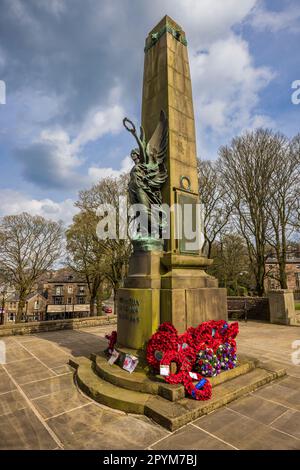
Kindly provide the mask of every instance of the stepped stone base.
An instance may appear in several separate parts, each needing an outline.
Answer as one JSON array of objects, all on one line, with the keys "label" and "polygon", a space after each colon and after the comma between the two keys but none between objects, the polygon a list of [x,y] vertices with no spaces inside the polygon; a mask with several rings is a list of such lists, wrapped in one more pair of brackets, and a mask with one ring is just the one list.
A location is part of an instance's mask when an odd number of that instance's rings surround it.
[{"label": "stepped stone base", "polygon": [[134,252],[130,258],[128,275],[124,282],[124,287],[117,290],[116,312],[118,316],[118,342],[120,346],[138,350],[144,349],[145,345],[161,323],[167,321],[173,324],[179,333],[183,333],[191,326],[195,327],[206,320],[227,320],[228,316],[227,309],[227,296],[226,289],[218,287],[218,281],[203,270],[213,262],[202,256],[167,253],[151,251],[152,252]]},{"label": "stepped stone base", "polygon": [[92,355],[90,360],[83,356],[69,361],[76,370],[75,374],[77,383],[81,390],[96,401],[105,405],[128,413],[143,414],[151,418],[159,424],[172,431],[238,398],[251,392],[264,385],[285,375],[285,370],[273,364],[264,365],[250,358],[240,356],[238,365],[235,369],[223,372],[218,376],[210,379],[213,387],[213,397],[207,401],[197,401],[185,396],[185,391],[183,385],[170,385],[164,382],[163,378],[159,376],[150,376],[143,370],[134,371],[131,375],[116,365],[109,366],[105,355]]}]

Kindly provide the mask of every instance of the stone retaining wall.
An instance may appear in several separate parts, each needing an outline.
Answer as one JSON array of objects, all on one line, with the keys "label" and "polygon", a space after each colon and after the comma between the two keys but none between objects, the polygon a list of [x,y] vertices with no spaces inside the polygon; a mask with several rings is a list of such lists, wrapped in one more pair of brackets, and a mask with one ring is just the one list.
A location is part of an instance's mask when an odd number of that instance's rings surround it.
[{"label": "stone retaining wall", "polygon": [[269,298],[265,297],[232,297],[227,297],[228,313],[230,317],[230,311],[247,309],[247,317],[248,319],[264,321],[270,322]]},{"label": "stone retaining wall", "polygon": [[39,322],[19,323],[9,323],[4,325],[0,325],[0,337],[4,336],[17,335],[23,335],[51,331],[71,329],[76,329],[106,325],[113,324],[117,323],[117,315],[106,315],[104,316],[100,316],[81,318],[73,319],[57,320],[43,321]]}]

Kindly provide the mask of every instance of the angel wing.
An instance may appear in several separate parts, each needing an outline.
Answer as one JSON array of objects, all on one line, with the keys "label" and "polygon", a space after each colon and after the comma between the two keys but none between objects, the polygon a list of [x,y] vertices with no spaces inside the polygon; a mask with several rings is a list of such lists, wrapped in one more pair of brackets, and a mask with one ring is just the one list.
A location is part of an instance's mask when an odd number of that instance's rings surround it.
[{"label": "angel wing", "polygon": [[146,147],[146,153],[148,157],[148,163],[157,162],[160,166],[160,164],[164,163],[164,159],[166,154],[168,141],[168,120],[163,110],[162,110],[160,114],[160,119],[154,132]]}]

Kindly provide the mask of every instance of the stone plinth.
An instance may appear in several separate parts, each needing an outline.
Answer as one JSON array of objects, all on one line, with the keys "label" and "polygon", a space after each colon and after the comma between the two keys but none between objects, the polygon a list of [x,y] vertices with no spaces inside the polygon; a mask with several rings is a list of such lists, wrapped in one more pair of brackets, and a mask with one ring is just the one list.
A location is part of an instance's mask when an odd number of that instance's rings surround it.
[{"label": "stone plinth", "polygon": [[205,272],[203,269],[213,262],[202,256],[184,255],[180,255],[169,253],[165,253],[161,259],[161,263],[164,269],[164,273],[161,278],[161,322],[168,321],[172,323],[181,334],[190,326],[195,327],[204,321],[211,320],[227,319],[227,296],[226,289],[222,289],[218,288],[218,283],[216,279]]},{"label": "stone plinth", "polygon": [[118,336],[118,345],[135,350],[143,349],[145,344],[156,330],[160,323],[160,289],[144,288],[120,288],[117,293]]},{"label": "stone plinth", "polygon": [[167,321],[171,322],[177,329],[181,333],[191,326],[195,327],[203,321],[212,320],[227,319],[227,306],[226,289],[219,289],[216,279],[206,274],[203,268],[211,262],[204,257],[198,256],[188,256],[157,252],[139,252],[132,254],[129,265],[129,273],[126,279],[124,288],[119,289],[117,295],[118,337],[118,345],[134,350],[138,353],[156,330],[160,323]]},{"label": "stone plinth", "polygon": [[288,325],[297,324],[295,306],[293,290],[272,290],[268,292],[270,312],[270,322],[272,323],[283,324]]},{"label": "stone plinth", "polygon": [[195,327],[202,322],[210,320],[227,320],[227,306],[226,302],[227,296],[226,289],[214,288],[205,288],[187,289],[161,289],[161,322],[168,321],[172,323],[177,329],[179,333],[183,333],[191,326]]},{"label": "stone plinth", "polygon": [[162,254],[161,252],[150,251],[148,252],[135,252],[130,258],[129,264],[128,275],[125,281],[124,286],[127,288],[161,288],[161,271],[160,262]]},{"label": "stone plinth", "polygon": [[124,287],[118,290],[117,295],[118,337],[118,345],[122,347],[129,348],[137,351],[143,348],[151,336],[156,330],[160,323],[160,306],[161,268],[160,266],[161,252],[136,252],[130,257],[128,276],[125,280]]}]

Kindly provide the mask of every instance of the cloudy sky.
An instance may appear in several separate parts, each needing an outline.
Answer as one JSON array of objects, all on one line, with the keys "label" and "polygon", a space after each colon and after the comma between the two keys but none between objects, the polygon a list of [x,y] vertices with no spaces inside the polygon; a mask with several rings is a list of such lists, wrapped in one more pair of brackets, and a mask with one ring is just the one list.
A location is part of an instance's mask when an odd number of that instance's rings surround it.
[{"label": "cloudy sky", "polygon": [[117,175],[130,167],[129,153],[133,142],[122,126],[122,117],[128,116],[139,122],[140,116],[144,39],[151,28],[166,14],[174,18],[186,31],[188,42],[195,107],[198,147],[198,156],[204,159],[216,157],[219,146],[228,143],[232,137],[246,129],[261,126],[271,127],[292,136],[299,132],[300,107],[291,103],[292,83],[300,78],[300,15],[299,0],[0,0],[0,79],[6,82],[6,104],[0,104],[0,171],[1,197],[0,214],[9,214],[23,211],[69,222],[74,214],[73,203],[80,189],[87,188],[104,175]]}]

